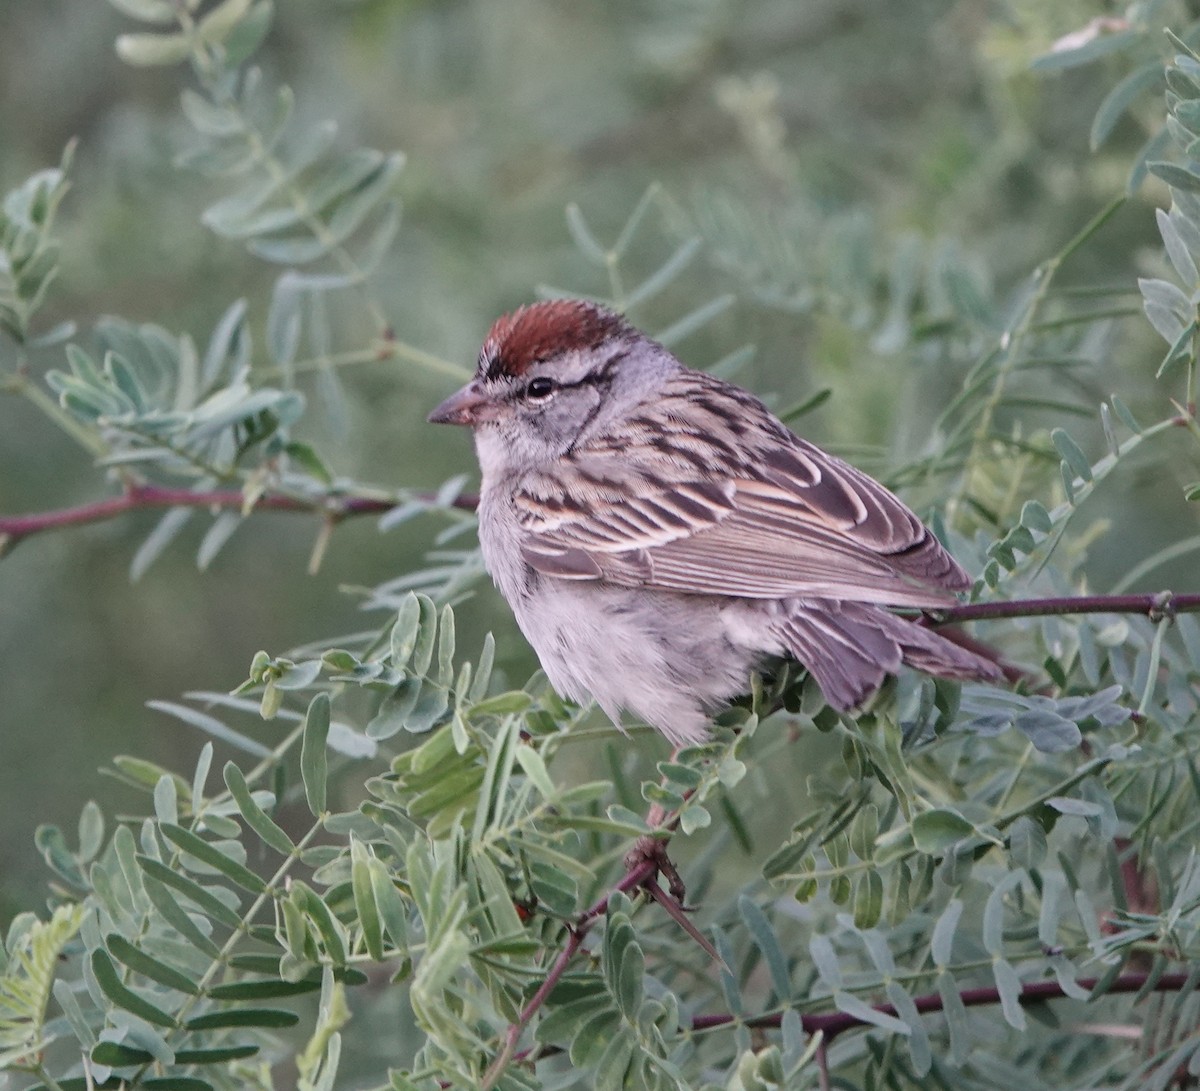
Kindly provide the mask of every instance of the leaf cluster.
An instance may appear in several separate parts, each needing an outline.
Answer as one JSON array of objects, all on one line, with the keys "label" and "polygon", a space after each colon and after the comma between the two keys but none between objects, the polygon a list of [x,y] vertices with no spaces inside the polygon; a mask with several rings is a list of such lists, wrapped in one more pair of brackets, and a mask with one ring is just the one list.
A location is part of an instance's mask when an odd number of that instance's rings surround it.
[{"label": "leaf cluster", "polygon": [[[291,98],[248,63],[271,22],[267,0],[113,0],[144,28],[117,43],[135,65],[188,64],[195,80],[181,107],[198,136],[183,162],[229,185],[203,222],[280,271],[261,310],[262,349],[251,335],[257,304],[230,303],[200,352],[191,336],[112,319],[96,326],[94,347],[72,344],[47,381],[80,440],[125,489],[171,488],[176,502],[133,560],[140,573],[220,488],[242,501],[216,515],[199,549],[204,566],[266,496],[316,512],[330,529],[356,499],[382,502],[384,528],[421,518],[444,526],[425,564],[361,593],[373,625],[280,653],[260,652],[234,694],[196,693],[151,707],[208,736],[187,776],[126,755],[111,770],[142,802],[115,822],[87,803],[74,836],[42,826],[37,844],[54,876],[51,917],[19,916],[0,956],[0,1067],[20,1087],[271,1088],[274,1063],[294,1059],[301,1088],[334,1088],[357,1017],[382,995],[400,997],[417,1045],[370,1076],[383,1088],[981,1088],[1028,1086],[1162,1088],[1200,1065],[1200,869],[1196,862],[1200,628],[1190,616],[1033,615],[985,632],[1026,668],[1010,690],[902,677],[857,717],[834,713],[794,669],[748,679],[748,698],[718,717],[711,741],[658,760],[553,693],[538,674],[520,687],[504,679],[490,635],[464,659],[456,619],[482,571],[458,477],[430,497],[336,479],[315,449],[295,440],[312,374],[326,403],[340,365],[391,357],[447,374],[455,367],[396,338],[372,282],[399,225],[392,191],[400,154],[336,149],[334,129],[297,127]],[[1142,155],[1174,197],[1158,224],[1175,280],[1143,280],[1145,314],[1170,346],[1157,374],[1176,406],[1145,424],[1114,394],[1095,405],[1080,375],[1102,371],[1132,291],[1066,292],[1061,268],[1108,226],[1117,204],[1103,210],[1011,292],[997,292],[958,246],[906,237],[881,245],[861,217],[831,223],[814,249],[771,229],[735,199],[683,209],[651,186],[610,241],[576,205],[565,218],[596,295],[631,311],[667,304],[704,254],[731,289],[690,303],[658,332],[670,344],[727,315],[739,300],[850,327],[874,352],[916,368],[936,361],[946,389],[941,413],[922,448],[889,475],[925,500],[936,530],[982,575],[971,594],[978,602],[1081,593],[1089,544],[1079,511],[1176,431],[1193,442],[1200,173],[1195,169],[1200,65],[1183,34],[1167,77],[1168,134],[1179,140],[1182,164]],[[54,268],[53,216],[66,175],[33,178],[3,204],[4,330],[21,344]],[[693,914],[659,883],[630,880],[664,844],[683,862]],[[1099,141],[1153,82],[1140,64],[1103,103],[1093,134]],[[654,218],[679,234],[647,273],[630,272],[630,255]],[[367,344],[337,344],[330,312],[370,316]],[[1079,64],[1144,41],[1133,35],[1057,59]],[[1145,1024],[1137,1044],[1079,1027]],[[595,777],[575,755],[601,746],[608,775]],[[752,358],[748,347],[714,362],[727,375]],[[783,412],[792,421],[828,397],[822,390]],[[1172,995],[1145,1017],[1147,998],[1167,981]]]}]

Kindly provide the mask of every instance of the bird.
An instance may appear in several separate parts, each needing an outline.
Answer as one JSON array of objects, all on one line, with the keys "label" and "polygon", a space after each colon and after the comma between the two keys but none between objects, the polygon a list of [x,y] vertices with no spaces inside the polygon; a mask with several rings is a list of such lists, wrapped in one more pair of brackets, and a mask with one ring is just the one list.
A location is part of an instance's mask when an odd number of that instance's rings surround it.
[{"label": "bird", "polygon": [[677,748],[707,740],[713,714],[747,689],[751,672],[790,657],[805,667],[828,705],[844,713],[856,710],[903,664],[938,677],[1001,681],[997,663],[896,612],[951,607],[972,580],[915,513],[878,481],[790,431],[756,396],[733,384],[687,365],[612,309],[581,299],[553,299],[524,306],[497,319],[485,338],[472,380],[432,411],[429,422],[471,427],[482,478],[478,514],[482,560],[557,692],[582,704],[593,699],[618,727],[627,711],[658,730]]}]

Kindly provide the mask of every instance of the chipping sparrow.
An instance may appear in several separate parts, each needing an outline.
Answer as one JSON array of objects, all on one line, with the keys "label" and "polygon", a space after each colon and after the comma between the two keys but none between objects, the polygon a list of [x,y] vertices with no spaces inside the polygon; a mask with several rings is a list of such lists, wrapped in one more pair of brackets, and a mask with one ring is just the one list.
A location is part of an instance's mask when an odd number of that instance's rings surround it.
[{"label": "chipping sparrow", "polygon": [[580,702],[592,697],[616,723],[627,708],[679,745],[705,739],[709,712],[747,688],[748,672],[770,657],[792,656],[808,669],[830,705],[845,711],[858,705],[904,663],[939,676],[999,680],[997,665],[885,607],[934,608],[951,604],[971,580],[910,509],[873,479],[790,432],[756,397],[722,380],[684,366],[668,351],[612,312],[584,301],[560,300],[530,305],[497,320],[484,343],[474,379],[432,412],[430,422],[472,425],[481,472],[480,537],[485,563],[556,689]]}]

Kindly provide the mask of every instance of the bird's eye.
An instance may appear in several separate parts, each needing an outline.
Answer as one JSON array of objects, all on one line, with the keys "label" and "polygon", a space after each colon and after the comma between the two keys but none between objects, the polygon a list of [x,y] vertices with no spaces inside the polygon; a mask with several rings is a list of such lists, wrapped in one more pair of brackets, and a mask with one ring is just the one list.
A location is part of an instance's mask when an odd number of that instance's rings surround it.
[{"label": "bird's eye", "polygon": [[525,396],[531,400],[540,401],[546,400],[554,392],[555,384],[549,377],[536,377],[529,382],[525,390]]}]

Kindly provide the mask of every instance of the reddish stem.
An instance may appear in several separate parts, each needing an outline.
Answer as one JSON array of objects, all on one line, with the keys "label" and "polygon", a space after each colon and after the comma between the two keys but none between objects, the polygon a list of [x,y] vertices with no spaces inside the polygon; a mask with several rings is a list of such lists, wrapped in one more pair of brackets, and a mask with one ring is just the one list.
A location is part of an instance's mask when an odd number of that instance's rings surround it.
[{"label": "reddish stem", "polygon": [[[0,542],[10,547],[26,537],[49,530],[104,521],[135,510],[175,507],[241,509],[246,501],[245,494],[235,489],[194,491],[188,489],[142,484],[129,486],[121,495],[65,509],[12,516],[0,516]],[[381,514],[395,507],[399,501],[388,498],[353,496],[308,499],[280,493],[266,493],[253,503],[254,509],[302,513],[318,513],[338,519],[356,515]],[[452,501],[453,506],[465,510],[474,510],[478,498],[463,494]]]},{"label": "reddish stem", "polygon": [[1072,596],[962,604],[927,612],[930,624],[943,624],[999,618],[1094,613],[1139,613],[1154,617],[1170,617],[1177,613],[1200,611],[1200,594],[1174,594],[1168,591],[1147,594]]},{"label": "reddish stem", "polygon": [[605,913],[610,897],[617,892],[626,893],[654,880],[659,868],[656,860],[646,859],[631,867],[615,886],[581,915],[568,930],[568,941],[559,953],[541,985],[522,1010],[517,1021],[511,1024],[506,1033],[503,1047],[489,1067],[481,1086],[481,1091],[491,1088],[514,1056],[516,1045],[529,1022],[544,1004],[578,951],[595,920]]},{"label": "reddish stem", "polygon": [[[825,1041],[829,1042],[845,1031],[871,1025],[858,1017],[840,1011],[836,1012],[801,1015],[802,1026],[807,1033],[823,1032]],[[1062,987],[1055,979],[1024,983],[1018,1000],[1022,1005],[1067,997]],[[1000,1002],[999,990],[990,986],[964,990],[960,994],[964,1007],[994,1005]],[[1105,992],[1117,994],[1137,992],[1146,985],[1149,975],[1145,973],[1130,973],[1116,977]],[[1187,973],[1162,974],[1152,985],[1152,991],[1169,992],[1181,990],[1190,978]],[[692,1030],[713,1029],[734,1023],[738,1019],[730,1013],[694,1017]],[[920,1014],[943,1011],[941,994],[928,994],[914,998],[914,1006]],[[782,1013],[744,1019],[745,1025],[754,1028],[776,1028],[781,1025]],[[889,1003],[874,1006],[876,1011],[893,1016],[899,1015],[896,1008]],[[1100,979],[1088,978],[1077,981],[1080,987],[1089,990],[1094,989]]]}]

